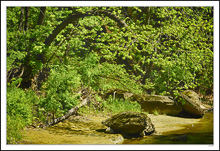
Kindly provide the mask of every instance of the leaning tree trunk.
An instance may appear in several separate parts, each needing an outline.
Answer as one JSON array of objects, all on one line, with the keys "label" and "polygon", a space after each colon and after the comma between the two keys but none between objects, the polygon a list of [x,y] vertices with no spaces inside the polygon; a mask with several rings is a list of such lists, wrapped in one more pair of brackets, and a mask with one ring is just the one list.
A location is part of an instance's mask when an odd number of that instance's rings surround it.
[{"label": "leaning tree trunk", "polygon": [[94,93],[90,93],[88,90],[84,89],[83,89],[78,93],[82,93],[83,90],[86,90],[87,91],[86,94],[85,94],[80,98],[81,102],[78,106],[71,108],[65,115],[55,119],[53,121],[46,124],[39,126],[42,128],[43,128],[54,125],[66,119],[72,115],[76,115],[79,108],[84,106],[91,101],[91,98],[92,94],[94,94]]}]

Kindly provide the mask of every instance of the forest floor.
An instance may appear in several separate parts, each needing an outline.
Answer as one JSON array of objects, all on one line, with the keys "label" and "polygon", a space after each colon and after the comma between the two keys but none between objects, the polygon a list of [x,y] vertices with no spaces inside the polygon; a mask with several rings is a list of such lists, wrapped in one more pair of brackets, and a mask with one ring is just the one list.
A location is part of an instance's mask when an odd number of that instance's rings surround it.
[{"label": "forest floor", "polygon": [[[120,134],[109,134],[105,133],[106,127],[100,123],[104,120],[109,117],[97,116],[72,116],[68,119],[55,125],[45,129],[35,128],[28,128],[24,131],[26,136],[20,144],[121,144],[124,139]],[[156,131],[155,135],[161,135],[171,133],[186,128],[186,126],[192,126],[197,123],[201,120],[197,118],[187,118],[177,117],[165,115],[160,115],[148,114],[151,120],[155,127]]]}]

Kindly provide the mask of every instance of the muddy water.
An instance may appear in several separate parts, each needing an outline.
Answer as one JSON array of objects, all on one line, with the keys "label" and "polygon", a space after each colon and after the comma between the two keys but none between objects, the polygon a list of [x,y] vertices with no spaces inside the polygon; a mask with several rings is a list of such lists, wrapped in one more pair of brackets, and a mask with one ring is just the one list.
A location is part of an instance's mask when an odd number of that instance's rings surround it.
[{"label": "muddy water", "polygon": [[97,117],[93,116],[89,117],[75,116],[77,117],[72,117],[67,120],[64,121],[57,124],[46,129],[26,129],[26,136],[20,144],[113,144],[122,143],[123,139],[123,137],[119,134],[107,134],[105,133],[105,129],[106,127],[101,124],[101,121],[107,118],[102,117]]},{"label": "muddy water", "polygon": [[170,117],[165,115],[161,115],[157,116],[153,115],[149,115],[151,119],[154,124],[157,131],[154,135],[146,136],[141,138],[125,139],[119,134],[108,134],[104,132],[106,127],[101,124],[102,119],[103,120],[107,118],[105,117],[88,116],[86,117],[78,116],[72,117],[49,128],[45,129],[26,129],[26,136],[20,144],[213,144],[213,113],[207,113],[203,118],[199,119],[190,119],[174,117]]},{"label": "muddy water", "polygon": [[[184,124],[178,123],[174,125],[180,129],[178,130],[172,130],[164,131],[160,134],[150,135],[152,136],[146,136],[142,138],[132,139],[128,140],[128,139],[123,141],[123,144],[213,144],[213,113],[206,113],[203,118],[197,120],[195,119],[191,120],[195,122],[193,122],[189,124]],[[163,125],[169,127],[168,123],[167,125]]]}]

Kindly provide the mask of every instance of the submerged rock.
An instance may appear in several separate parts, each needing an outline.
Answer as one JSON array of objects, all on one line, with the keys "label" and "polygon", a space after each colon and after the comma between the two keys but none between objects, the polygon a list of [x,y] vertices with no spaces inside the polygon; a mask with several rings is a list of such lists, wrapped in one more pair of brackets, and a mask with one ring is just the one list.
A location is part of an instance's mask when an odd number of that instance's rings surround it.
[{"label": "submerged rock", "polygon": [[110,127],[111,128],[107,128],[107,131],[112,133],[116,133],[116,132],[124,134],[137,135],[137,134],[140,135],[144,133],[146,135],[148,135],[154,132],[155,130],[154,126],[151,121],[149,117],[146,114],[142,113],[133,112],[127,111],[128,112],[123,112],[112,116],[112,117],[107,119],[103,121],[102,122],[103,125]]},{"label": "submerged rock", "polygon": [[187,135],[179,135],[181,136],[171,137],[170,140],[173,141],[185,141],[183,142],[187,141]]},{"label": "submerged rock", "polygon": [[111,137],[110,141],[114,142],[114,144],[121,144],[124,140],[124,139],[120,134],[119,136]]}]

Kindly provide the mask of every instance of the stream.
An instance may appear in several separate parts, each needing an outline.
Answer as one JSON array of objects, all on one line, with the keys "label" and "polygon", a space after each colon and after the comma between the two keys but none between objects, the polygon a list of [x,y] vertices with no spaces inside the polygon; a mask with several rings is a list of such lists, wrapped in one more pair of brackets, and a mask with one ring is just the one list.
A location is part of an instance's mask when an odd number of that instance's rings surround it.
[{"label": "stream", "polygon": [[124,141],[123,144],[213,144],[213,113],[206,113],[199,121],[199,122],[192,124],[188,124],[184,125],[184,128],[180,130],[164,132],[162,135],[152,135],[142,138],[127,140]]},{"label": "stream", "polygon": [[[25,131],[25,138],[19,144],[213,144],[213,113],[206,113],[202,118],[198,119],[190,119],[174,117],[170,117],[165,115],[161,115],[157,116],[153,115],[150,116],[155,127],[157,132],[153,135],[146,136],[139,138],[126,139],[121,136],[121,134],[109,134],[105,133],[106,127],[100,123],[107,117],[99,116],[73,116],[68,119],[53,126],[49,127],[45,129],[35,128],[27,128]],[[162,119],[163,123],[159,123]]]}]

